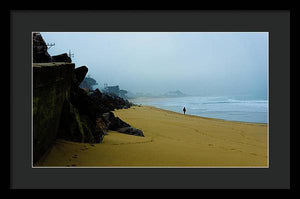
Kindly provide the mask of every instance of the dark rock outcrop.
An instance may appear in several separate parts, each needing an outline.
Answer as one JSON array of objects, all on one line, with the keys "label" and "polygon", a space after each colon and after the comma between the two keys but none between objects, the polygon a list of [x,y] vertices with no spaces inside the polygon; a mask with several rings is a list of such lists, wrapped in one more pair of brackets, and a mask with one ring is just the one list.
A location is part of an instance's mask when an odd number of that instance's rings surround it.
[{"label": "dark rock outcrop", "polygon": [[83,125],[78,111],[70,102],[70,101],[66,99],[64,103],[61,117],[59,130],[58,134],[58,138],[62,138],[68,140],[79,142],[84,142],[84,141],[88,142],[92,142],[94,141],[89,130],[85,129],[87,131],[84,131]]},{"label": "dark rock outcrop", "polygon": [[114,111],[116,109],[130,108],[133,104],[129,102],[129,101],[117,96],[113,96],[106,94],[100,93],[102,92],[98,89],[95,89],[97,90],[91,92],[90,97],[94,100],[95,104],[99,107],[100,111],[102,114],[110,111]]},{"label": "dark rock outcrop", "polygon": [[51,62],[51,57],[47,51],[48,49],[46,42],[45,42],[40,33],[33,33],[33,63],[46,63]]},{"label": "dark rock outcrop", "polygon": [[95,102],[88,94],[85,90],[78,87],[75,87],[73,84],[70,94],[70,101],[78,110],[81,115],[86,115],[92,119],[96,121],[97,117],[101,117],[101,107],[97,106],[97,105]]},{"label": "dark rock outcrop", "polygon": [[46,43],[42,37],[40,33],[33,33],[33,63],[41,63],[58,62],[62,62],[71,63],[72,61],[70,57],[69,57],[67,53],[59,54],[61,55],[50,56],[47,50],[48,50],[47,44]]},{"label": "dark rock outcrop", "polygon": [[99,126],[97,122],[97,118],[101,117],[99,109],[88,95],[86,91],[80,88],[79,85],[84,78],[88,70],[86,66],[83,66],[75,69],[72,78],[70,93],[70,99],[65,102],[63,111],[64,110],[59,131],[59,137],[72,141],[84,142],[95,143],[100,143],[103,138],[105,133],[103,129]]},{"label": "dark rock outcrop", "polygon": [[[114,115],[111,111],[123,108],[130,108],[133,104],[122,98],[101,93],[97,88],[95,91],[89,92],[79,87],[80,84],[84,79],[88,71],[88,67],[84,66],[74,69],[76,64],[66,63],[71,61],[66,53],[61,55],[51,57],[47,51],[47,45],[39,33],[34,33],[33,38],[33,125],[33,163],[36,163],[41,156],[50,148],[56,138],[62,138],[70,141],[96,143],[101,143],[108,130],[114,130],[133,135],[143,136],[143,131],[134,128]],[[48,63],[52,61],[56,62]]]},{"label": "dark rock outcrop", "polygon": [[98,117],[100,118],[97,118],[96,123],[98,127],[99,128],[103,130],[105,136],[106,135],[107,135],[108,128],[105,122],[104,123],[104,119],[102,117]]},{"label": "dark rock outcrop", "polygon": [[57,132],[59,127],[61,115],[64,104],[65,99],[68,99],[70,95],[72,74],[74,70],[75,64],[65,64],[43,63],[34,63],[33,66],[33,161],[34,163],[45,153],[55,140],[57,136]]},{"label": "dark rock outcrop", "polygon": [[123,127],[125,128],[121,128],[117,129],[118,132],[127,134],[131,135],[140,136],[144,137],[143,131],[140,130],[132,127]]},{"label": "dark rock outcrop", "polygon": [[104,113],[103,116],[104,120],[106,123],[108,129],[112,130],[116,130],[120,128],[126,127],[130,127],[130,125],[123,121],[119,118],[114,116],[115,115],[111,112],[107,112],[109,113]]},{"label": "dark rock outcrop", "polygon": [[115,115],[111,112],[107,112],[109,113],[104,113],[102,116],[107,127],[110,130],[118,131],[118,132],[127,134],[131,135],[140,136],[144,137],[143,131],[140,130],[132,127],[128,124],[120,119],[121,118],[115,117]]},{"label": "dark rock outcrop", "polygon": [[80,67],[79,67],[75,69],[75,73],[76,79],[79,84],[78,87],[80,84],[84,79],[88,71],[88,68],[86,66],[82,66]]},{"label": "dark rock outcrop", "polygon": [[72,61],[70,57],[69,57],[67,53],[62,53],[64,54],[56,55],[51,57],[51,62],[64,62],[71,63]]}]

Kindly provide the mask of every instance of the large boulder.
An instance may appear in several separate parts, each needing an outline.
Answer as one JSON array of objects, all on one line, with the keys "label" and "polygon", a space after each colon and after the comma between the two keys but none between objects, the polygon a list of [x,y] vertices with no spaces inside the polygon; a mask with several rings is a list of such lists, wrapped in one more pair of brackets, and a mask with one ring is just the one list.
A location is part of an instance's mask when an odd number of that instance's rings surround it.
[{"label": "large boulder", "polygon": [[33,52],[33,63],[46,63],[51,62],[51,57],[47,51],[48,49],[46,42],[45,42],[40,33],[33,33]]},{"label": "large boulder", "polygon": [[143,131],[140,130],[132,127],[123,127],[125,128],[121,128],[117,129],[118,132],[127,134],[132,135],[144,137]]},{"label": "large boulder", "polygon": [[107,112],[109,113],[104,113],[102,116],[106,124],[108,129],[111,130],[116,130],[120,128],[129,127],[130,127],[130,125],[120,119],[121,118],[115,117],[115,115],[111,112]]},{"label": "large boulder", "polygon": [[115,107],[112,103],[114,102],[108,98],[104,93],[103,95],[99,89],[94,90],[96,91],[91,92],[91,94],[89,96],[94,103],[97,107],[101,115],[110,111],[112,111],[116,108]]},{"label": "large boulder", "polygon": [[80,114],[86,115],[92,119],[92,120],[96,121],[96,119],[100,117],[102,113],[101,108],[97,104],[95,100],[89,96],[89,93],[85,90],[79,87],[80,83],[84,78],[88,70],[86,66],[81,66],[83,67],[76,68],[74,74],[72,83],[71,88],[70,97],[70,101],[78,110]]},{"label": "large boulder", "polygon": [[83,81],[88,71],[88,68],[86,66],[82,66],[75,69],[75,71],[76,80],[77,80],[79,84]]},{"label": "large boulder", "polygon": [[101,111],[102,113],[101,107],[97,106],[97,105],[94,100],[90,97],[86,91],[78,87],[76,89],[72,89],[70,95],[70,100],[73,105],[77,108],[80,114],[89,116],[89,117],[95,121],[96,121],[97,118],[101,117]]},{"label": "large boulder", "polygon": [[97,88],[97,89],[93,91],[92,97],[94,97],[98,99],[101,99],[103,96],[102,92]]},{"label": "large boulder", "polygon": [[97,118],[96,123],[97,126],[100,130],[101,128],[104,133],[104,135],[107,135],[108,128],[107,127],[106,123],[105,123],[103,118],[102,117],[98,117],[100,118]]},{"label": "large boulder", "polygon": [[102,116],[103,120],[105,123],[108,129],[111,130],[118,131],[118,132],[127,134],[131,135],[140,136],[144,137],[143,131],[140,130],[130,126],[130,125],[120,119],[121,118],[115,117],[115,115],[111,112],[107,112],[109,113],[104,113]]},{"label": "large boulder", "polygon": [[85,134],[85,136],[91,136],[91,138],[87,137],[85,141],[86,142],[90,142],[89,140],[96,143],[101,143],[105,134],[104,128],[103,130],[102,127],[97,124],[95,120],[85,115],[82,115],[80,116],[82,123]]},{"label": "large boulder", "polygon": [[62,116],[59,136],[67,140],[75,141],[80,142],[88,142],[92,143],[95,142],[97,143],[102,142],[105,132],[105,128],[100,125],[98,125],[97,118],[101,117],[101,112],[99,108],[85,90],[81,89],[79,86],[80,82],[85,76],[87,72],[87,66],[83,66],[76,69],[72,77],[72,80],[69,99],[66,99],[64,106],[64,112]]},{"label": "large boulder", "polygon": [[98,90],[100,89],[96,89],[95,91],[90,92],[90,96],[94,102],[99,108],[100,109],[102,114],[105,113],[112,111],[113,111],[116,109],[128,108],[132,106],[133,104],[126,100],[117,96],[112,96],[106,93],[100,93],[102,92]]},{"label": "large boulder", "polygon": [[[81,122],[79,114],[77,109],[66,99],[63,105],[63,108],[61,116],[60,124],[58,132],[58,137],[61,138],[72,141],[80,142],[84,142],[85,140],[85,134],[82,123]],[[91,136],[86,136],[89,137]]]},{"label": "large boulder", "polygon": [[70,57],[69,57],[67,53],[63,53],[63,54],[52,56],[51,61],[52,62],[64,62],[71,63],[72,61]]},{"label": "large boulder", "polygon": [[92,119],[88,116],[83,114],[80,114],[76,107],[75,107],[71,104],[69,100],[66,99],[64,103],[58,133],[58,137],[61,138],[68,140],[77,142],[100,143],[102,142],[105,133],[103,130],[99,125],[97,125],[96,121]]}]

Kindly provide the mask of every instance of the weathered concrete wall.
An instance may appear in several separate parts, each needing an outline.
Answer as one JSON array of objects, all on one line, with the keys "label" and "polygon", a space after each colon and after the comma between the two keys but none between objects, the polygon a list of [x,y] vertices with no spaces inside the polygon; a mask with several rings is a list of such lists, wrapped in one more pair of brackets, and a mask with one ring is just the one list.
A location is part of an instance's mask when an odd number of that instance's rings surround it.
[{"label": "weathered concrete wall", "polygon": [[34,63],[33,66],[33,159],[34,163],[44,154],[51,145],[57,136],[57,132],[59,125],[63,104],[66,98],[69,98],[70,94],[71,83],[72,77],[74,73],[75,64],[62,62],[63,63]]}]

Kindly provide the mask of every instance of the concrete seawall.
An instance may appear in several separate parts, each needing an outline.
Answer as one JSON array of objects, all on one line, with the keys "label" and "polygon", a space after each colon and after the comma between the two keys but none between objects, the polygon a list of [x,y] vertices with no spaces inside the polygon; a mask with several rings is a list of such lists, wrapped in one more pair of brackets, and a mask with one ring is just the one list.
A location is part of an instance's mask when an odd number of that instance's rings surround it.
[{"label": "concrete seawall", "polygon": [[74,73],[75,64],[62,62],[60,63],[34,63],[33,66],[33,162],[35,163],[50,147],[57,136],[57,132],[59,125],[63,104],[66,98],[69,98],[70,94],[71,85],[72,77]]}]

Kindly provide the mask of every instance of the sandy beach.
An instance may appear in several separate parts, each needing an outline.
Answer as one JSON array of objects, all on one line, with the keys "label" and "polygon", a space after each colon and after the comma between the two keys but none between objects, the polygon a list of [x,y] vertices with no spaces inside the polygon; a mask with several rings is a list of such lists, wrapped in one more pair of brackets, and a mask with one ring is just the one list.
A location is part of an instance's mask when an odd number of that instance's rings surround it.
[{"label": "sandy beach", "polygon": [[214,119],[182,114],[164,110],[149,106],[135,106],[128,109],[114,111],[115,115],[119,117],[134,127],[140,129],[144,132],[145,137],[134,136],[111,131],[104,138],[103,143],[99,144],[78,143],[61,140],[57,140],[51,150],[38,162],[36,166],[41,167],[48,167],[52,166],[65,167],[268,167],[268,129],[267,124],[236,122]]}]

